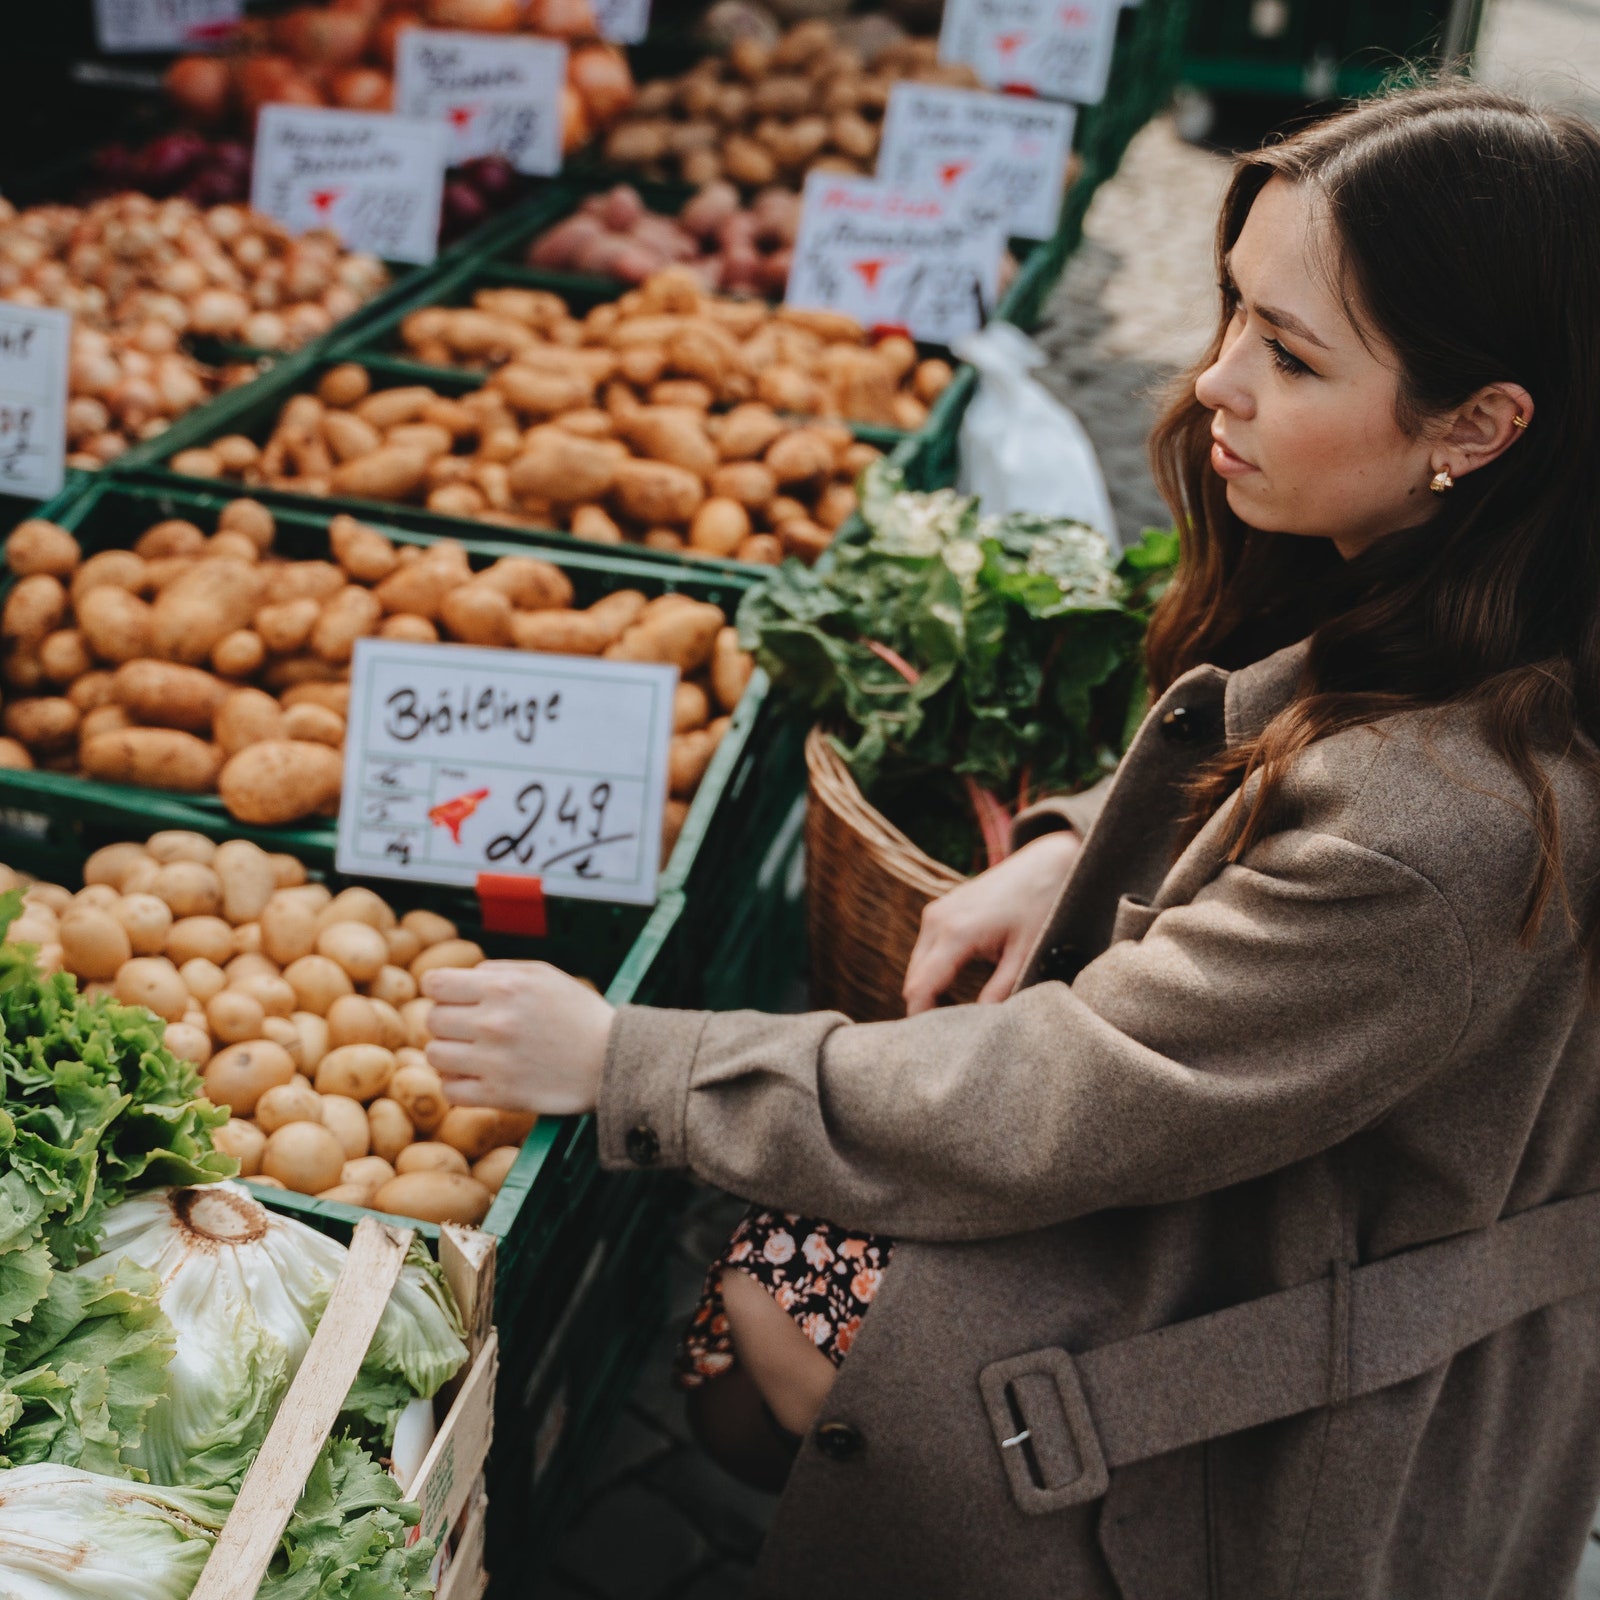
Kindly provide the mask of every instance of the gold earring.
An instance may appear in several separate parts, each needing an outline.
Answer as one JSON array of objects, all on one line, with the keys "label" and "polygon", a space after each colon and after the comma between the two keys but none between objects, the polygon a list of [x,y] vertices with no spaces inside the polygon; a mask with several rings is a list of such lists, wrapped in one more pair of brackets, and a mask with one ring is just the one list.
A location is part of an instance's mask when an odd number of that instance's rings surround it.
[{"label": "gold earring", "polygon": [[1440,469],[1430,481],[1430,489],[1437,494],[1443,494],[1453,487],[1454,479],[1447,466]]},{"label": "gold earring", "polygon": [[1524,431],[1528,428],[1529,424],[1528,420],[1519,412],[1512,418],[1512,425],[1520,431]]}]

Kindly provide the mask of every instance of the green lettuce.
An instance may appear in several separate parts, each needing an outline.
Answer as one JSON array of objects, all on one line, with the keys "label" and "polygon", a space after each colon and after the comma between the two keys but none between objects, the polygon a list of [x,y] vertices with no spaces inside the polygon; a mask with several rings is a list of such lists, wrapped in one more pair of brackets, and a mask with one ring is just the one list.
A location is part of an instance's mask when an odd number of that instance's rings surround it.
[{"label": "green lettuce", "polygon": [[867,539],[836,543],[822,571],[787,561],[770,583],[745,595],[738,615],[741,642],[771,677],[775,696],[825,724],[864,793],[929,852],[966,872],[1003,849],[1004,818],[1033,798],[1082,788],[1113,768],[1144,708],[1146,693],[1140,658],[1145,622],[1176,557],[1176,536],[1153,530],[1116,562],[1103,536],[1082,524],[1024,513],[984,517],[974,496],[907,493],[899,469],[880,463],[863,475],[860,503]]}]

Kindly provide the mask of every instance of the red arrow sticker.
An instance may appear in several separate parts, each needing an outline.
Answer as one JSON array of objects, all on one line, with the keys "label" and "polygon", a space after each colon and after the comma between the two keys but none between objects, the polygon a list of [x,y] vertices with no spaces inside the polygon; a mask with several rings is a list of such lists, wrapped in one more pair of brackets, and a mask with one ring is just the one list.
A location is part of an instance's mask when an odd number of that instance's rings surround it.
[{"label": "red arrow sticker", "polygon": [[453,128],[460,130],[466,128],[472,121],[477,114],[477,108],[468,106],[450,107],[446,114],[447,119]]},{"label": "red arrow sticker", "polygon": [[342,189],[313,190],[310,195],[310,199],[313,206],[319,213],[326,215],[343,193]]},{"label": "red arrow sticker", "polygon": [[997,35],[995,39],[996,47],[1002,55],[1009,56],[1025,42],[1028,36],[1024,30],[1015,32]]},{"label": "red arrow sticker", "polygon": [[461,845],[461,827],[475,813],[482,801],[488,798],[490,792],[486,787],[457,796],[432,808],[428,814],[431,824],[448,828],[454,844]]},{"label": "red arrow sticker", "polygon": [[952,185],[971,168],[973,162],[966,160],[942,164],[939,170],[940,182],[947,187]]},{"label": "red arrow sticker", "polygon": [[869,290],[875,290],[882,271],[889,263],[885,258],[859,260],[853,263],[853,268],[862,278]]}]

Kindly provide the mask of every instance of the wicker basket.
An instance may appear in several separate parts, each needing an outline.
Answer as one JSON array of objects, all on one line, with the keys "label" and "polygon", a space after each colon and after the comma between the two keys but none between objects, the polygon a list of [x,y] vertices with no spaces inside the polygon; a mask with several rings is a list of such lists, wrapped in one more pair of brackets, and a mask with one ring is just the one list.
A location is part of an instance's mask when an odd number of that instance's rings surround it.
[{"label": "wicker basket", "polygon": [[[812,1004],[818,1008],[838,1010],[858,1021],[889,1020],[905,1016],[901,987],[926,904],[966,881],[961,874],[929,857],[867,801],[822,728],[812,728],[805,745],[809,799],[806,825],[807,907]],[[992,968],[975,966],[965,971],[947,998],[956,1003],[974,1001]]]}]

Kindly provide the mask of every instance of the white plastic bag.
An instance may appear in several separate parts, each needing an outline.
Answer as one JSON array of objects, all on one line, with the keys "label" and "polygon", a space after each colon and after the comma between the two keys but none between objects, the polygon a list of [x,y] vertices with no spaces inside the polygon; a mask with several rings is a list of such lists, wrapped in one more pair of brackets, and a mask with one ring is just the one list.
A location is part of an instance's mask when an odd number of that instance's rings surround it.
[{"label": "white plastic bag", "polygon": [[980,386],[960,425],[958,486],[962,492],[979,495],[985,515],[1025,511],[1077,519],[1103,533],[1116,553],[1123,547],[1094,447],[1076,416],[1028,374],[1048,361],[1044,353],[1013,324],[995,322],[955,344],[954,353],[977,368]]}]

